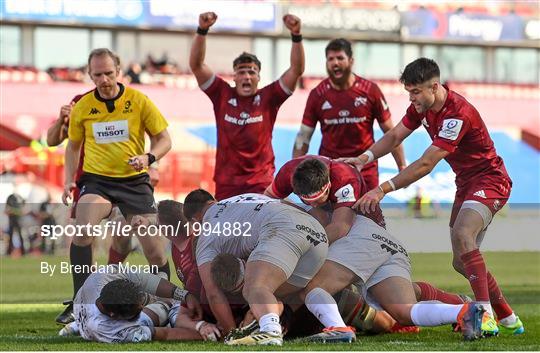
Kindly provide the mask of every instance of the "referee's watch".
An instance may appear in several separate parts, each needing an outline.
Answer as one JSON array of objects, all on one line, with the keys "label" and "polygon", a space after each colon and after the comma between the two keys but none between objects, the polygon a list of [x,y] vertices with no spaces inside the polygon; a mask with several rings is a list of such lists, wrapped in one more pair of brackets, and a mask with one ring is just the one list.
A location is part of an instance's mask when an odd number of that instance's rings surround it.
[{"label": "referee's watch", "polygon": [[150,166],[152,164],[156,161],[156,157],[151,153],[146,153],[146,154],[148,157],[148,166]]}]

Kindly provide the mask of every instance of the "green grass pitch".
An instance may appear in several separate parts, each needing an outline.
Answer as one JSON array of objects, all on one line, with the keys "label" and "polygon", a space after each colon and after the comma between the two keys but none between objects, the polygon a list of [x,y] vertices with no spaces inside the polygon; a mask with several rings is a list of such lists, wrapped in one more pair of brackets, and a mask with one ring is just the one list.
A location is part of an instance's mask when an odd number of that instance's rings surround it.
[{"label": "green grass pitch", "polygon": [[[525,325],[526,333],[520,336],[503,336],[471,342],[463,342],[460,335],[450,332],[450,327],[425,328],[418,334],[397,334],[373,336],[359,336],[357,342],[351,345],[338,345],[306,344],[286,342],[283,347],[261,347],[233,348],[215,343],[183,342],[124,344],[102,344],[84,341],[80,338],[65,338],[57,336],[59,328],[54,322],[54,318],[62,308],[58,303],[70,296],[71,286],[70,274],[50,276],[40,274],[40,261],[46,261],[54,265],[68,259],[60,256],[36,258],[30,257],[15,260],[4,257],[0,258],[0,351],[26,350],[85,351],[96,350],[189,351],[288,350],[302,351],[313,350],[341,350],[398,351],[405,350],[424,351],[485,350],[508,351],[520,350],[537,351],[540,346],[540,252],[496,252],[484,254],[489,268],[496,277],[504,292]],[[442,254],[412,254],[414,279],[429,281],[443,289],[471,295],[468,283],[451,269],[451,253]],[[141,256],[130,256],[131,263],[145,263]],[[177,277],[173,280],[178,283]]]}]

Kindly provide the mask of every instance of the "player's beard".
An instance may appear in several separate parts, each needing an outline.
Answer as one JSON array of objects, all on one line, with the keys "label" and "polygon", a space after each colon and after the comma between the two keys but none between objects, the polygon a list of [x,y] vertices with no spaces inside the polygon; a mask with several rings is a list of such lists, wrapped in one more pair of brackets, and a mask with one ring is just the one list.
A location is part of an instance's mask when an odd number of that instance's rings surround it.
[{"label": "player's beard", "polygon": [[334,74],[333,70],[327,68],[327,72],[330,79],[334,85],[338,87],[345,87],[352,73],[352,68],[349,66],[342,69],[342,73],[341,77],[338,78],[334,76]]}]

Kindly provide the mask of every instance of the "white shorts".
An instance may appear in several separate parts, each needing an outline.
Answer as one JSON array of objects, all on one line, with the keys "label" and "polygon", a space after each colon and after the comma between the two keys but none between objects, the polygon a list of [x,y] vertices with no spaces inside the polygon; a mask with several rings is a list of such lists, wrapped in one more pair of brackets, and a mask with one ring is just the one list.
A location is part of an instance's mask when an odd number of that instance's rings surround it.
[{"label": "white shorts", "polygon": [[248,261],[266,261],[278,267],[284,271],[288,279],[288,283],[299,288],[304,288],[320,269],[325,261],[328,250],[328,240],[324,229],[320,223],[308,214],[289,205],[284,211],[276,213],[263,224],[259,232],[259,241],[256,247],[249,256]]},{"label": "white shorts", "polygon": [[355,284],[364,298],[371,304],[375,304],[368,294],[367,290],[371,287],[390,277],[401,277],[411,281],[411,269],[410,260],[406,251],[402,244],[384,229],[371,220],[363,216],[358,215],[349,233],[344,237],[337,240],[329,247],[328,254],[328,259],[341,265],[349,269],[357,275],[360,279]]}]

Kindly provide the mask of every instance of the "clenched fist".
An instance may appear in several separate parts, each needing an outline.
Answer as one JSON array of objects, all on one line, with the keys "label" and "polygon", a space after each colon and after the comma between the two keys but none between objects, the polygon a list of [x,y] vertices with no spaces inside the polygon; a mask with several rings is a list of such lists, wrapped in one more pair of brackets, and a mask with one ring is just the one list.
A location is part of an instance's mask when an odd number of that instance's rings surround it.
[{"label": "clenched fist", "polygon": [[296,16],[291,14],[288,14],[283,16],[283,21],[288,30],[293,34],[297,35],[300,34],[301,26],[301,22],[300,18]]},{"label": "clenched fist", "polygon": [[199,26],[202,30],[206,30],[210,28],[216,21],[217,19],[217,15],[213,12],[204,12],[206,13],[201,13],[199,17]]}]

